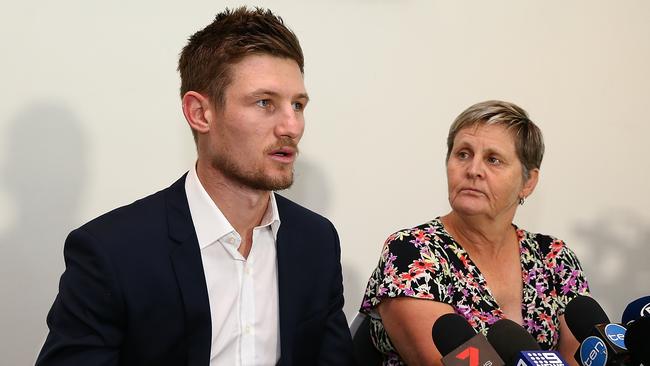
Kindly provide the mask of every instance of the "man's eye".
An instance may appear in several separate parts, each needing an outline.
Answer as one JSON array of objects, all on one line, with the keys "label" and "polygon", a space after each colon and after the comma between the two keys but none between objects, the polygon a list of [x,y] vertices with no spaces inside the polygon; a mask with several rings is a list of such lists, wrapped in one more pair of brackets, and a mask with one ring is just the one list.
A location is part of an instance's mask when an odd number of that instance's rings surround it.
[{"label": "man's eye", "polygon": [[264,100],[259,100],[255,103],[260,107],[261,107],[265,108],[268,107],[270,102],[268,99],[262,99]]},{"label": "man's eye", "polygon": [[488,160],[489,163],[493,165],[499,165],[501,162],[501,160],[495,157],[489,157]]},{"label": "man's eye", "polygon": [[304,107],[303,103],[299,102],[294,102],[293,104],[292,102],[293,109],[296,111],[301,111],[305,108]]},{"label": "man's eye", "polygon": [[457,154],[458,158],[459,158],[463,160],[469,158],[469,153],[465,151],[462,151]]}]

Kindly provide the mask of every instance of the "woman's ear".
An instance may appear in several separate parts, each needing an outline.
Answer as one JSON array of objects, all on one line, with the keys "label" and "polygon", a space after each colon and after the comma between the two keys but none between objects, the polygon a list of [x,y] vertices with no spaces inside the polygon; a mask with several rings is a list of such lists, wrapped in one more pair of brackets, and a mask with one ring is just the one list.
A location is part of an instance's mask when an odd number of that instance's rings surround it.
[{"label": "woman's ear", "polygon": [[540,169],[536,168],[529,171],[528,178],[524,183],[521,194],[521,198],[525,198],[530,196],[533,192],[538,182],[539,176],[539,170]]}]

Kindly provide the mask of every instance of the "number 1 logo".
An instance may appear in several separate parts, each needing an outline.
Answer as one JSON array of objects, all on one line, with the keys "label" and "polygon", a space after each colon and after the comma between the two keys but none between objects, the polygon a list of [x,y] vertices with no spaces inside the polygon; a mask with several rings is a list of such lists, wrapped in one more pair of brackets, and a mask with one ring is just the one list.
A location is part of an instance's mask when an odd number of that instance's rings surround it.
[{"label": "number 1 logo", "polygon": [[462,360],[469,358],[469,366],[478,366],[479,362],[479,351],[477,348],[473,347],[469,347],[464,350],[455,356],[459,359]]}]

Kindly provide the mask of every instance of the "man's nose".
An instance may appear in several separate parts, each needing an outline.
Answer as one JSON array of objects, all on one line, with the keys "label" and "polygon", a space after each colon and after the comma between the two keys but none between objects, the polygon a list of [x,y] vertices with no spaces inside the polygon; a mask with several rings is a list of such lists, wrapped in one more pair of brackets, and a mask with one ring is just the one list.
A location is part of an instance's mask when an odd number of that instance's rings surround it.
[{"label": "man's nose", "polygon": [[280,137],[288,137],[292,139],[300,139],[303,133],[304,129],[304,118],[301,112],[298,112],[293,109],[293,106],[288,108],[284,109],[280,116],[278,116],[279,119],[276,126],[276,134]]}]

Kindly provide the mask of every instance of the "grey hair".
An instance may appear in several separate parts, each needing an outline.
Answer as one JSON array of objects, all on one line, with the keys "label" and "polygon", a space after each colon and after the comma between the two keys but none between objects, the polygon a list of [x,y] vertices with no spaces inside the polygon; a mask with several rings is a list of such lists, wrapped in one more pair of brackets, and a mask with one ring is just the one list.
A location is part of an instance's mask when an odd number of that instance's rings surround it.
[{"label": "grey hair", "polygon": [[528,180],[530,170],[540,168],[544,153],[544,145],[542,133],[536,124],[530,120],[527,111],[512,103],[495,100],[489,100],[472,105],[460,114],[455,120],[450,127],[447,139],[447,151],[446,162],[449,159],[456,135],[462,129],[479,125],[502,125],[513,134],[517,156],[522,164],[524,181]]}]

